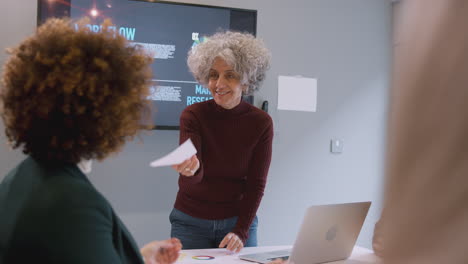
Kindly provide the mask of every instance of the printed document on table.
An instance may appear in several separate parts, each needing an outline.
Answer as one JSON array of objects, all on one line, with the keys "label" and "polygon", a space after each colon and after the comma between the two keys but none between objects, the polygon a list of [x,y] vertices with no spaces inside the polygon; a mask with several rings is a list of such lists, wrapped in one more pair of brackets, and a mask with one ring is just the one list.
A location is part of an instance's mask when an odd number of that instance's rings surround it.
[{"label": "printed document on table", "polygon": [[193,156],[193,155],[197,153],[197,151],[192,142],[189,138],[182,144],[170,153],[165,156],[150,163],[151,168],[152,167],[157,167],[174,165],[179,164]]}]

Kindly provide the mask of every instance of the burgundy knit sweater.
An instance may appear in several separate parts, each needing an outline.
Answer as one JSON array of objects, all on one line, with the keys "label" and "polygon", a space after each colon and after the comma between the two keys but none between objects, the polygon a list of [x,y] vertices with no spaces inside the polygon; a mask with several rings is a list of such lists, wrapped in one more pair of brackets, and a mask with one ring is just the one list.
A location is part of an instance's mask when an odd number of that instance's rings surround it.
[{"label": "burgundy knit sweater", "polygon": [[212,100],[190,105],[181,113],[180,124],[180,143],[190,138],[193,142],[197,150],[197,155],[201,166],[193,177],[179,176],[179,190],[174,207],[179,210],[194,217],[213,220],[238,216],[238,220],[233,232],[237,234],[244,243],[248,237],[248,230],[255,216],[264,192],[272,151],[273,127],[272,121],[269,115],[263,111],[243,101],[233,109],[225,109],[218,105]]}]

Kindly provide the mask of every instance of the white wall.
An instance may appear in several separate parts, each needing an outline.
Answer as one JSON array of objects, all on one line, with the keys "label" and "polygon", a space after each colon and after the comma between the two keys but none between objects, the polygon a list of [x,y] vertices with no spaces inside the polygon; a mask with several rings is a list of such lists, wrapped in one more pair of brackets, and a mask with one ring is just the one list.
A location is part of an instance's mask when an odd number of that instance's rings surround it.
[{"label": "white wall", "polygon": [[[6,48],[14,46],[25,37],[33,33],[35,28],[36,22],[37,4],[35,0],[28,0],[20,1],[9,0],[0,2],[0,65],[2,66],[0,72],[3,72],[3,65],[7,57],[5,52]],[[20,161],[24,156],[19,151],[11,150],[7,143],[4,131],[4,125],[2,121],[0,121],[0,179]]]},{"label": "white wall", "polygon": [[[258,10],[258,37],[263,38],[273,55],[272,67],[260,92],[256,97],[257,106],[264,100],[270,100],[270,112],[275,123],[274,153],[265,195],[258,213],[260,221],[259,245],[292,244],[305,209],[310,205],[315,204],[369,200],[374,202],[358,241],[359,245],[370,247],[373,225],[380,214],[388,90],[391,41],[391,4],[387,0],[200,0],[184,2],[254,9]],[[107,197],[134,234],[139,244],[155,239],[163,239],[168,236],[170,227],[168,218],[177,190],[177,175],[169,169],[151,169],[147,165],[151,159],[162,155],[178,145],[178,131],[152,131],[142,137],[143,143],[129,143],[122,152],[100,164],[95,165],[90,177],[93,182]],[[276,111],[278,75],[299,75],[318,78],[318,111],[314,113]],[[1,0],[0,8],[1,49],[16,43],[34,30],[36,19],[36,0]],[[23,157],[17,151],[8,151],[2,132],[0,146],[0,179]],[[338,155],[329,153],[330,139],[335,137],[344,140],[344,152]],[[5,58],[3,53],[0,57],[2,63]]]}]

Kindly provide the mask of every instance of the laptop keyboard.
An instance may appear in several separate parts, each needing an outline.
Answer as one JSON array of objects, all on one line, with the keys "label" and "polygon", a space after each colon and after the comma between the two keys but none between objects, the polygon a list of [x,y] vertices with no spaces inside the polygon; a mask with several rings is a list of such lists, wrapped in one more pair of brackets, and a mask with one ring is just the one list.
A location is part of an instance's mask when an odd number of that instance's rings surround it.
[{"label": "laptop keyboard", "polygon": [[276,251],[268,252],[269,255],[273,255],[275,257],[268,258],[268,260],[274,260],[279,259],[284,260],[288,260],[291,253],[291,250],[280,250]]},{"label": "laptop keyboard", "polygon": [[281,256],[287,256],[291,254],[291,249],[287,249],[289,250],[280,250],[267,252],[265,253]]},{"label": "laptop keyboard", "polygon": [[279,250],[267,252],[250,254],[238,256],[242,259],[252,261],[258,261],[264,263],[263,261],[270,261],[278,259],[284,260],[288,260],[292,250],[290,249],[286,249],[288,250]]},{"label": "laptop keyboard", "polygon": [[270,261],[281,259],[279,260],[288,260],[289,258],[289,256],[279,256],[281,257],[277,257],[266,259]]}]

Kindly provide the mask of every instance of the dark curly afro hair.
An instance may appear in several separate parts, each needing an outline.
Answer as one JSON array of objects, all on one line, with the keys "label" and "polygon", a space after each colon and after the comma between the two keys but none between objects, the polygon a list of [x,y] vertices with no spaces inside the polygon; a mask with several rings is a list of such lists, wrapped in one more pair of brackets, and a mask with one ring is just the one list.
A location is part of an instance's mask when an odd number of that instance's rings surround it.
[{"label": "dark curly afro hair", "polygon": [[38,28],[35,34],[22,42],[19,46],[9,51],[11,55],[4,68],[0,96],[1,115],[4,121],[6,135],[13,148],[23,147],[23,152],[36,158],[48,161],[59,161],[76,163],[83,159],[103,159],[111,153],[119,151],[126,141],[133,138],[142,128],[142,121],[149,112],[149,105],[146,99],[151,79],[150,65],[153,60],[137,47],[130,46],[126,40],[108,28],[112,26],[109,20],[103,23],[101,32],[97,33],[92,32],[85,26],[88,20],[82,20],[75,23],[62,19],[51,19]]}]

